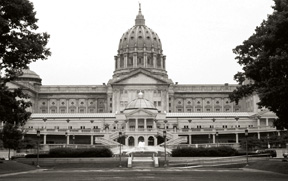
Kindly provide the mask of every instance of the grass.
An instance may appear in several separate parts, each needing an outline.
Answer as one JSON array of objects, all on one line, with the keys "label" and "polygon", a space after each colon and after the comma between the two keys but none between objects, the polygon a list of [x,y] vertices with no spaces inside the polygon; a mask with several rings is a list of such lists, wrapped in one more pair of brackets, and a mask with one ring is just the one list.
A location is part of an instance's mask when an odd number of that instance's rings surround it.
[{"label": "grass", "polygon": [[[288,174],[288,162],[284,162],[283,163],[281,159],[269,159],[271,160],[253,162],[249,163],[249,166],[244,166],[247,164],[226,165],[214,167],[215,169],[220,168],[228,168],[235,169],[244,168],[275,172],[277,173]],[[76,169],[74,168],[81,169],[89,168],[98,169],[106,168],[114,169],[118,168],[120,162],[116,161],[109,161],[109,162],[87,163],[60,163],[52,165],[50,165],[46,167],[44,166],[40,168],[67,169]],[[3,161],[3,163],[0,163],[0,174],[12,173],[16,172],[20,172],[34,170],[37,168],[35,166],[19,163],[15,161]],[[122,162],[123,169],[127,167],[127,163]],[[163,161],[160,162],[160,167],[163,167]]]},{"label": "grass", "polygon": [[4,174],[11,173],[27,171],[34,170],[37,168],[34,166],[29,165],[16,162],[17,161],[5,161],[7,160],[3,161],[3,163],[0,163],[0,174]]}]

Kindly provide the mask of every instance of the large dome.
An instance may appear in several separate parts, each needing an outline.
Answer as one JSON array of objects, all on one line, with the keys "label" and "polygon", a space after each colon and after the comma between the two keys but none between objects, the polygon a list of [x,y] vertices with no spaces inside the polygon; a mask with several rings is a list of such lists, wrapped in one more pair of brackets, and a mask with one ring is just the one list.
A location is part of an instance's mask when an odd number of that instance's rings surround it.
[{"label": "large dome", "polygon": [[136,48],[139,50],[143,50],[145,46],[147,51],[151,51],[153,47],[155,52],[162,52],[162,48],[161,41],[158,35],[151,29],[145,25],[145,21],[144,17],[141,12],[141,8],[138,14],[136,17],[135,21],[135,25],[123,34],[120,40],[118,51],[127,49],[128,48],[129,50],[133,50]]},{"label": "large dome", "polygon": [[121,36],[118,48],[118,53],[115,57],[115,69],[113,77],[118,77],[130,73],[132,69],[144,68],[150,71],[155,75],[160,75],[163,77],[167,77],[166,66],[166,57],[161,53],[163,53],[161,41],[157,33],[145,25],[145,20],[143,14],[142,16],[141,7],[139,7],[139,11],[136,17],[135,21],[135,25],[127,31]]},{"label": "large dome", "polygon": [[22,70],[23,74],[16,79],[19,81],[31,82],[32,84],[36,84],[41,85],[41,82],[42,80],[38,74],[37,74],[33,71],[29,69],[24,69]]}]

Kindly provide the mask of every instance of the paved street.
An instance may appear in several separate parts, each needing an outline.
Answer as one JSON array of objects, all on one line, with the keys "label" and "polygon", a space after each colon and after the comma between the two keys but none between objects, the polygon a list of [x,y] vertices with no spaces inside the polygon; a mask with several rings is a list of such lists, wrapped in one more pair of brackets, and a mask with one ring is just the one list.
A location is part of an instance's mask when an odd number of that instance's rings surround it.
[{"label": "paved street", "polygon": [[83,169],[72,169],[46,170],[35,172],[25,172],[21,174],[4,175],[0,176],[0,180],[11,181],[17,180],[18,181],[31,181],[35,180],[48,181],[55,181],[59,180],[63,181],[84,180],[109,180],[126,181],[143,180],[172,181],[178,181],[187,180],[191,181],[195,180],[200,181],[207,181],[211,180],[216,181],[223,181],[227,180],[240,181],[245,181],[249,180],[253,181],[258,180],[264,181],[279,180],[287,181],[288,175],[279,174],[270,172],[259,171],[253,170],[231,169],[167,169],[169,170],[161,169],[123,169],[115,170],[111,169],[101,170],[93,170],[90,168],[89,170]]}]

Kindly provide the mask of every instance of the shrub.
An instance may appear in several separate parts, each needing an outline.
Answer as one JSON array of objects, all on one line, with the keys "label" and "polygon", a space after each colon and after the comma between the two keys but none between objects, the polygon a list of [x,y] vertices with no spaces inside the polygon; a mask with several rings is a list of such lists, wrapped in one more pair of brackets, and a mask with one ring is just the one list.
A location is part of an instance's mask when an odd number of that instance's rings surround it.
[{"label": "shrub", "polygon": [[49,156],[52,157],[111,157],[113,153],[112,154],[111,150],[105,147],[100,147],[102,148],[83,148],[79,149],[71,148],[59,148],[51,149],[49,153]]},{"label": "shrub", "polygon": [[[113,154],[110,149],[103,147],[99,148],[83,148],[79,149],[71,148],[59,148],[51,149],[49,153],[47,154],[39,154],[39,158],[58,158],[62,157],[63,158],[82,157],[112,157],[112,153]],[[36,158],[37,156],[37,154],[29,154],[24,157],[28,158]]]},{"label": "shrub", "polygon": [[229,156],[233,156],[237,155],[237,150],[236,150],[233,148],[225,146],[220,146],[220,147],[202,148],[194,148],[188,147],[173,149],[172,152],[172,157],[210,157],[211,156],[216,157],[214,156],[220,157]]}]

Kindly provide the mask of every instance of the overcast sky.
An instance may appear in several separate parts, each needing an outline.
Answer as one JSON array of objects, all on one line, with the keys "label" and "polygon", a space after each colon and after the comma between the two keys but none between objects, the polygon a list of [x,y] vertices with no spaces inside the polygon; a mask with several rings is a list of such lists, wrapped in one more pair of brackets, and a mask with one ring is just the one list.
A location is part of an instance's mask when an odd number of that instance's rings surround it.
[{"label": "overcast sky", "polygon": [[[146,25],[157,33],[162,42],[163,54],[167,56],[166,63],[166,68],[169,78],[180,84],[222,84],[226,83],[235,84],[233,76],[236,72],[241,70],[235,59],[232,49],[239,45],[253,34],[257,26],[273,12],[271,7],[275,3],[271,0],[140,0],[143,14],[146,21]],[[36,72],[42,79],[42,85],[96,85],[108,82],[112,77],[114,69],[114,57],[117,53],[119,41],[123,33],[133,26],[138,12],[138,0],[65,0],[32,0],[38,20],[39,32],[46,32],[51,35],[48,46],[53,54],[47,60],[35,62],[30,65],[30,69]]]}]

